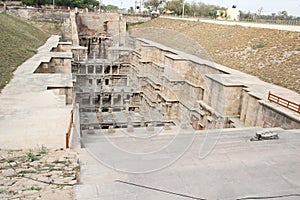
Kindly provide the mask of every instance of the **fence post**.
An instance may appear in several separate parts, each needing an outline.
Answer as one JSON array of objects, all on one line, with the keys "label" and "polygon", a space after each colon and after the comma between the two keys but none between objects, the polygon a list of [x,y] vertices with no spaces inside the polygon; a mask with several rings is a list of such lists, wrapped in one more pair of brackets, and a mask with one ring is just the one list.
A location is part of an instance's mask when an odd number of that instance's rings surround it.
[{"label": "fence post", "polygon": [[70,119],[69,123],[68,132],[67,132],[65,137],[66,139],[66,148],[69,148],[69,141],[72,127],[73,123],[73,117],[74,113],[73,112],[74,108],[73,108],[70,113]]},{"label": "fence post", "polygon": [[[275,95],[272,95],[270,91],[269,90],[268,99],[268,100],[288,109],[291,110],[300,114],[300,104],[298,104],[296,103],[283,98]],[[290,105],[293,105],[291,108]],[[296,107],[296,108],[294,107],[295,105]],[[275,99],[277,100],[274,100]]]},{"label": "fence post", "polygon": [[68,150],[69,146],[69,133],[66,133],[66,147]]}]

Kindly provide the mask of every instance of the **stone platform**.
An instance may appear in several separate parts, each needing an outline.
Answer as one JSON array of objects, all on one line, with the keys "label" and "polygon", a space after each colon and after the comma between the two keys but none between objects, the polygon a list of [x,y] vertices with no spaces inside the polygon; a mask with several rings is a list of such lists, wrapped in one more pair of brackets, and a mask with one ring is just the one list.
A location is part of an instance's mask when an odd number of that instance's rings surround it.
[{"label": "stone platform", "polygon": [[71,106],[66,106],[66,95],[59,95],[59,90],[47,90],[48,87],[57,88],[72,87],[72,79],[71,74],[34,73],[43,60],[50,60],[53,53],[49,53],[51,49],[57,47],[59,42],[59,36],[51,36],[43,46],[38,49],[38,53],[18,67],[14,73],[14,77],[6,87],[2,91],[0,95],[0,149],[34,148],[43,145],[49,148],[59,148],[65,146],[65,134],[67,130],[70,117]]},{"label": "stone platform", "polygon": [[[121,135],[117,133],[108,135],[97,134],[84,136],[86,149],[79,149],[81,164],[81,176],[80,183],[74,187],[74,199],[79,200],[114,199],[212,199],[220,199],[229,200],[248,197],[267,197],[280,195],[299,194],[300,188],[300,162],[299,158],[300,146],[300,130],[283,130],[279,128],[271,129],[279,135],[279,140],[249,141],[260,128],[250,128],[246,129],[234,129],[201,131],[173,134],[174,130],[169,134],[161,134],[144,139],[143,133],[136,130],[134,135]],[[297,197],[290,196],[282,199],[296,199]],[[175,137],[179,139],[177,144]]]}]

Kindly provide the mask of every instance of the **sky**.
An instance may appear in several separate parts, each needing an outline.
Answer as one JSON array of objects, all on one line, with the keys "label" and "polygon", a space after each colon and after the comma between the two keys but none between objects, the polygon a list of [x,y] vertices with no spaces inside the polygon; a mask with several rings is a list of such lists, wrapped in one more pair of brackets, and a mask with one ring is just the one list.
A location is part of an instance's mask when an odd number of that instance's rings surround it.
[{"label": "sky", "polygon": [[[194,1],[197,2],[201,2],[209,4],[222,6],[227,7],[232,7],[232,5],[236,5],[242,12],[247,12],[249,11],[253,13],[256,13],[258,9],[262,7],[263,9],[262,15],[263,14],[269,15],[272,13],[276,13],[276,15],[279,11],[283,11],[286,10],[288,14],[288,15],[299,16],[300,18],[300,0],[187,0],[185,1],[190,2]],[[100,0],[104,5],[110,4],[118,6],[120,8],[128,8],[132,6],[134,7],[136,1],[141,1],[139,0]]]}]

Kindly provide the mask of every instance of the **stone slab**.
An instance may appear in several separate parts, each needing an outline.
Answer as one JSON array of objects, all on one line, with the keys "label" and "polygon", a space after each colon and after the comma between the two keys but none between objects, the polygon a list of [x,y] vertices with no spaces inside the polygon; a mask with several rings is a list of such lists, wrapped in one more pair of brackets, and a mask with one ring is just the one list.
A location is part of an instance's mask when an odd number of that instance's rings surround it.
[{"label": "stone slab", "polygon": [[40,64],[42,59],[50,60],[51,56],[50,51],[53,47],[57,47],[59,40],[59,36],[51,36],[43,46],[38,49],[38,53],[23,63],[14,73],[14,77],[6,87],[2,91],[0,95],[0,148],[5,149],[32,148],[44,145],[49,148],[59,148],[64,147],[65,141],[65,134],[67,130],[70,117],[71,106],[65,106],[65,95],[59,95],[56,90],[47,90],[48,86],[72,87],[72,79],[71,74],[35,74],[33,73]]},{"label": "stone slab", "polygon": [[[88,144],[91,148],[80,149],[79,154],[81,162],[81,185],[75,186],[74,199],[78,200],[87,199],[188,199],[181,195],[187,195],[195,198],[216,199],[235,199],[250,196],[270,196],[286,194],[299,193],[300,187],[300,174],[299,170],[300,164],[299,156],[300,150],[300,130],[292,130],[272,129],[279,134],[279,140],[249,142],[250,140],[260,128],[249,128],[247,129],[236,129],[201,131],[181,135],[179,145],[185,140],[194,137],[192,144],[179,158],[167,166],[147,173],[129,173],[116,171],[120,166],[131,168],[137,166],[142,166],[146,168],[153,164],[177,155],[182,148],[178,146],[171,151],[162,151],[158,156],[144,155],[142,160],[129,156],[121,156],[107,146],[112,143],[125,150],[145,152],[145,151],[162,148],[162,144],[168,142],[173,136],[159,135],[150,139],[151,143],[146,141],[134,148],[136,144],[142,142],[137,138],[130,140],[130,136],[105,138],[104,136],[94,137]],[[107,150],[107,155],[114,159],[114,165],[108,165],[103,161],[103,157],[96,156],[103,149]]]}]

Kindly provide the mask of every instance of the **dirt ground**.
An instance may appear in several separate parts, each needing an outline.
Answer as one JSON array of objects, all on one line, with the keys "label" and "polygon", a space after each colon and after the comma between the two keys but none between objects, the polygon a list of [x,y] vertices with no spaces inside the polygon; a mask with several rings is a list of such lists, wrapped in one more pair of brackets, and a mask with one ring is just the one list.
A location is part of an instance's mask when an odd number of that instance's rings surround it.
[{"label": "dirt ground", "polygon": [[40,199],[55,200],[60,199],[69,200],[73,199],[72,190],[72,186],[76,184],[77,182],[79,170],[79,165],[77,161],[77,153],[71,150],[55,149],[57,150],[50,150],[44,147],[27,151],[21,150],[6,150],[0,149],[0,199],[6,200],[7,199],[18,199],[35,200]]},{"label": "dirt ground", "polygon": [[[199,22],[194,22],[179,20],[158,18],[136,26],[131,29],[139,28],[154,27],[166,29],[170,29],[183,34],[197,42],[206,51],[213,61],[231,68],[239,70],[246,73],[254,75],[267,82],[285,87],[300,93],[300,33],[287,31],[236,26],[221,25]],[[178,42],[177,46],[180,50],[184,44]],[[169,34],[169,39],[173,41],[178,41],[178,39],[172,40],[173,34]]]}]

